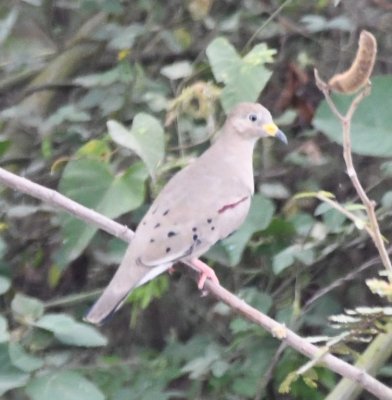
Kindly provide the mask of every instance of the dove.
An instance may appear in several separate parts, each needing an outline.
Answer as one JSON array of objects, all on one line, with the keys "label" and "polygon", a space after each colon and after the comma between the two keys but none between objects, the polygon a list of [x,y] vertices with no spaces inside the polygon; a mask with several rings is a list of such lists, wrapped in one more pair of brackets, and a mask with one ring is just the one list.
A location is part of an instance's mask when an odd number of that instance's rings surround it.
[{"label": "dove", "polygon": [[258,138],[274,137],[287,144],[287,139],[283,132],[276,126],[269,111],[259,103],[240,103],[229,113],[216,141],[198,158],[173,176],[161,191],[139,224],[117,271],[107,287],[85,317],[85,321],[100,325],[119,308],[133,290],[168,270],[178,261],[184,261],[199,272],[198,288],[203,289],[206,279],[210,279],[215,283],[219,284],[216,274],[210,267],[198,258],[217,242],[226,237],[240,226],[246,218],[254,191],[253,162],[253,151]]}]

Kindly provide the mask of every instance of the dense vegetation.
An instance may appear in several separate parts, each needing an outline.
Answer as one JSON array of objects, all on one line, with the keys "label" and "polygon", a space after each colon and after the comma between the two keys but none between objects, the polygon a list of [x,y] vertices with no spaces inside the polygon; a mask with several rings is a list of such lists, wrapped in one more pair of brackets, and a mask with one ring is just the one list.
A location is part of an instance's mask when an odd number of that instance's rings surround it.
[{"label": "dense vegetation", "polygon": [[[374,295],[365,282],[383,269],[375,246],[366,231],[366,214],[349,179],[342,156],[341,127],[314,83],[314,66],[325,79],[346,68],[354,57],[360,30],[367,29],[377,37],[378,51],[371,94],[360,104],[352,122],[352,145],[357,173],[369,196],[377,202],[377,216],[385,239],[391,238],[392,183],[392,138],[390,126],[392,79],[392,11],[389,2],[381,0],[305,1],[160,1],[82,0],[76,1],[28,0],[0,3],[0,166],[69,197],[134,229],[158,191],[171,175],[207,148],[229,108],[241,101],[259,101],[269,108],[290,142],[287,147],[266,140],[259,144],[254,158],[256,191],[249,216],[240,230],[213,248],[205,257],[220,278],[221,284],[255,307],[304,336],[328,340],[341,334],[333,350],[352,363],[365,354],[369,340],[389,329],[388,288],[373,280]],[[210,297],[203,297],[180,264],[173,275],[163,275],[134,292],[124,307],[100,330],[81,322],[84,313],[108,281],[122,257],[126,244],[61,210],[0,185],[1,220],[0,227],[0,395],[12,400],[189,399],[322,399],[332,392],[340,378],[324,367],[311,368],[298,380],[289,375],[308,360]],[[384,358],[376,372],[378,379],[390,385],[391,367],[388,363],[392,345],[381,348]],[[333,95],[340,110],[348,107],[353,98],[346,95]],[[360,306],[352,320],[347,316],[334,317],[335,328],[327,318]],[[353,221],[322,198],[333,199],[355,217]]]}]

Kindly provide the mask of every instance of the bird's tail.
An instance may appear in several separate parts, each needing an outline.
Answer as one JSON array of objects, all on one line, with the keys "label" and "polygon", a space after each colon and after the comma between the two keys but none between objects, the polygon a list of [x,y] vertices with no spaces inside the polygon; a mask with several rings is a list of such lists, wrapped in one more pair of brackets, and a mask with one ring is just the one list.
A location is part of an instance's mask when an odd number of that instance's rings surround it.
[{"label": "bird's tail", "polygon": [[87,321],[94,324],[100,325],[112,315],[115,311],[119,309],[133,289],[147,282],[170,267],[170,265],[149,267],[135,261],[133,254],[132,247],[130,245],[117,271],[107,287],[99,298],[89,311],[84,318]]}]

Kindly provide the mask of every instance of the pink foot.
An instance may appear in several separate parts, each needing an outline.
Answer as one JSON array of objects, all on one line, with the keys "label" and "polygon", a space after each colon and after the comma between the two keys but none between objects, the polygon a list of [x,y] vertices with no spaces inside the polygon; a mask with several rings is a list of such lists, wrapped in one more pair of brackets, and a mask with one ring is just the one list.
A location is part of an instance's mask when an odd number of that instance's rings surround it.
[{"label": "pink foot", "polygon": [[198,283],[198,286],[199,290],[202,290],[204,286],[205,282],[207,278],[211,279],[213,282],[219,285],[219,281],[213,269],[212,269],[205,263],[198,259],[193,259],[192,258],[191,263],[195,269],[199,271],[200,275]]}]

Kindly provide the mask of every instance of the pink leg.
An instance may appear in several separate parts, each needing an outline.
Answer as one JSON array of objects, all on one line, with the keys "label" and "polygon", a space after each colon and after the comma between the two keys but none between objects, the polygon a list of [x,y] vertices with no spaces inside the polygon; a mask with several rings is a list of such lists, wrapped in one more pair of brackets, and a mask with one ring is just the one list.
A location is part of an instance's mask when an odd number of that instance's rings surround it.
[{"label": "pink leg", "polygon": [[193,259],[192,258],[191,263],[194,268],[199,271],[200,275],[198,283],[198,286],[199,290],[202,290],[204,286],[205,282],[207,278],[211,279],[214,283],[219,284],[219,281],[214,271],[205,263],[198,259]]}]

